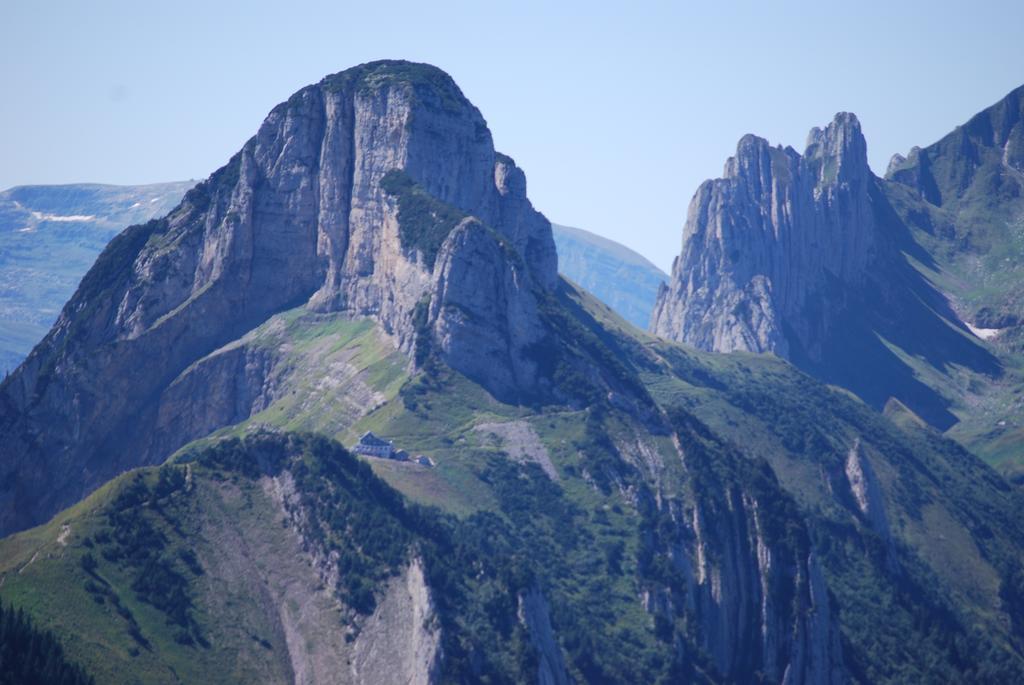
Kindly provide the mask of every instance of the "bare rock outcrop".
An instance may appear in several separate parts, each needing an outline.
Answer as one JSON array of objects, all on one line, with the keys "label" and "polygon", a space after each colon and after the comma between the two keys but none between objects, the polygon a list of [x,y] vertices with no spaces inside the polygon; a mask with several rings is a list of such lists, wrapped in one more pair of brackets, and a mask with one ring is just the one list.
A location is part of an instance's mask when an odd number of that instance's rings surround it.
[{"label": "bare rock outcrop", "polygon": [[670,504],[671,516],[678,530],[677,541],[668,554],[685,585],[672,591],[648,592],[645,605],[652,613],[684,615],[695,623],[700,648],[708,655],[716,671],[725,679],[752,672],[760,672],[767,683],[845,683],[845,670],[837,615],[829,600],[828,590],[817,558],[803,546],[773,537],[778,533],[766,531],[764,504],[751,494],[732,487],[717,505],[707,502],[688,509]]},{"label": "bare rock outcrop", "polygon": [[845,465],[845,472],[851,492],[858,509],[874,531],[886,540],[890,540],[889,524],[883,494],[872,466],[864,452],[861,442],[858,438],[849,450]]},{"label": "bare rock outcrop", "polygon": [[529,634],[531,643],[537,654],[538,662],[537,681],[538,685],[568,685],[572,682],[568,674],[560,646],[555,638],[550,618],[550,609],[547,601],[539,588],[535,587],[518,597],[518,616],[521,623],[525,625]]},{"label": "bare rock outcrop", "polygon": [[[447,75],[434,67],[404,62],[375,62],[342,72],[301,90],[271,112],[256,135],[225,166],[195,188],[168,217],[128,229],[108,246],[44,340],[0,388],[0,534],[42,521],[127,467],[158,462],[180,444],[140,440],[160,419],[163,395],[190,365],[241,336],[277,312],[302,304],[312,309],[373,317],[414,365],[418,345],[438,350],[448,364],[493,390],[513,395],[536,384],[535,369],[522,348],[538,338],[535,293],[552,289],[557,280],[557,260],[549,222],[529,205],[524,174],[509,157],[496,153],[484,119]],[[240,386],[236,397],[216,401],[229,404],[195,417],[203,426],[184,427],[182,437],[240,418],[260,401],[246,396],[249,386],[262,382],[252,360],[235,355],[218,361],[237,364],[238,374],[219,383]],[[211,402],[201,384],[193,384],[196,403]],[[421,302],[432,302],[424,322]]]},{"label": "bare rock outcrop", "polygon": [[958,365],[993,377],[1001,373],[999,361],[971,338],[945,295],[907,261],[908,254],[927,263],[928,259],[886,194],[886,182],[874,176],[868,165],[865,140],[855,115],[840,112],[826,128],[811,130],[803,155],[751,135],[742,137],[721,178],[703,182],[691,201],[683,233],[682,253],[674,262],[670,283],[660,289],[649,329],[655,334],[709,351],[774,353],[826,382],[845,387],[879,410],[894,397],[935,427],[946,430],[958,419],[949,409],[952,399],[924,383],[907,359],[924,359],[939,375]]},{"label": "bare rock outcrop", "polygon": [[747,350],[789,356],[798,345],[810,359],[820,359],[834,307],[828,304],[833,281],[859,286],[876,251],[876,229],[870,194],[873,177],[867,164],[866,145],[856,116],[841,112],[826,129],[812,129],[803,156],[791,148],[771,147],[766,140],[750,135],[740,139],[735,156],[726,162],[723,178],[704,182],[691,202],[683,235],[683,252],[674,262],[671,284],[660,291],[650,329],[657,334],[713,351]]},{"label": "bare rock outcrop", "polygon": [[439,681],[441,673],[441,628],[429,587],[426,582],[421,561],[417,558],[411,562],[402,575],[390,582],[374,613],[361,628],[355,643],[351,667],[353,683],[361,685],[428,685]]},{"label": "bare rock outcrop", "polygon": [[466,218],[451,232],[440,249],[435,270],[429,316],[432,325],[433,339],[449,365],[478,380],[497,397],[514,397],[516,392],[535,388],[538,382],[537,365],[529,356],[530,347],[540,342],[546,332],[539,315],[537,302],[530,293],[531,281],[526,265],[511,249],[507,241],[474,218]]},{"label": "bare rock outcrop", "polygon": [[560,477],[557,469],[551,459],[550,453],[531,424],[524,420],[504,422],[490,422],[480,423],[474,426],[474,430],[481,434],[490,436],[498,441],[502,449],[514,460],[520,463],[536,463],[552,481],[559,481]]}]

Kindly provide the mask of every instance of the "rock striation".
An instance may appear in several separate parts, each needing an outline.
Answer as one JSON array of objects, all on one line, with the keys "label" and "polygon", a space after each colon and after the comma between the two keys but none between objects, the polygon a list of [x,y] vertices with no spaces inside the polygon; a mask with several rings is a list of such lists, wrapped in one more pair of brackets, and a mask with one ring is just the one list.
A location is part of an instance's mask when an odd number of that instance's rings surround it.
[{"label": "rock striation", "polygon": [[809,359],[820,360],[831,322],[835,283],[860,287],[869,264],[876,258],[878,239],[871,199],[872,176],[867,163],[865,141],[855,115],[841,112],[826,129],[812,129],[803,156],[791,148],[773,147],[765,140],[749,134],[740,140],[735,156],[726,162],[723,178],[704,182],[691,202],[683,235],[683,253],[674,262],[671,284],[661,289],[652,319],[651,331],[707,350],[771,352],[787,358],[801,350]]},{"label": "rock striation", "polygon": [[572,682],[567,671],[561,649],[555,637],[550,618],[550,608],[546,599],[538,587],[533,587],[528,592],[518,595],[518,619],[527,629],[532,646],[536,651],[538,664],[536,682],[540,685],[568,685]]},{"label": "rock striation", "polygon": [[363,685],[397,685],[437,683],[441,681],[441,629],[430,587],[427,585],[421,559],[413,559],[401,576],[391,582],[377,608],[355,640],[351,682]]},{"label": "rock striation", "polygon": [[[307,380],[332,386],[328,429],[349,425],[349,403],[371,405],[374,391],[349,392],[341,324],[354,328],[390,339],[385,375],[403,381],[402,364],[422,368],[433,412],[394,400],[392,417],[454,448],[445,467],[401,482],[411,496],[429,491],[474,514],[442,517],[411,504],[371,475],[371,468],[309,437],[260,430],[241,452],[223,440],[149,476],[119,478],[134,503],[116,514],[130,520],[161,516],[183,562],[197,542],[201,573],[189,566],[189,588],[209,595],[210,627],[239,636],[249,664],[274,664],[282,682],[430,683],[445,680],[534,679],[542,683],[683,681],[804,683],[958,681],[1019,682],[1023,586],[1016,495],[997,475],[927,431],[904,431],[792,369],[767,359],[714,359],[600,324],[598,306],[556,280],[549,226],[526,200],[525,178],[511,160],[494,152],[481,119],[446,76],[431,68],[394,62],[363,66],[302,91],[272,113],[258,136],[166,218],[129,230],[110,245],[45,341],[0,391],[2,525],[15,528],[80,495],[119,469],[159,460],[180,444],[268,408]],[[864,348],[836,346],[846,338],[891,336],[916,297],[941,328],[935,301],[899,265],[895,225],[863,160],[863,140],[853,117],[840,116],[827,130],[814,132],[804,156],[746,138],[719,188],[712,183],[693,223],[704,227],[706,280],[729,302],[721,340],[786,356],[832,375]],[[108,509],[83,526],[81,506],[37,531],[3,540],[4,592],[27,598],[30,578],[42,594],[73,577],[78,600],[104,621],[124,616],[85,597],[81,576],[94,539],[75,536],[112,520]],[[445,363],[502,397],[515,399],[551,381],[582,399],[572,412],[498,407],[448,381]],[[199,650],[174,638],[176,650],[117,651],[124,659],[219,660],[220,639]],[[164,514],[189,505],[187,531]],[[43,602],[61,630],[66,611]],[[880,558],[879,535],[901,565]],[[495,434],[502,450],[472,438]],[[894,337],[907,350],[937,351]],[[105,569],[117,559],[94,549]],[[31,549],[43,535],[56,546]]]},{"label": "rock striation", "polygon": [[890,533],[884,498],[876,476],[870,462],[865,454],[861,442],[858,438],[849,450],[844,468],[851,494],[859,511],[874,531],[886,540],[890,540]]},{"label": "rock striation", "polygon": [[884,182],[873,175],[867,163],[866,143],[855,115],[840,112],[826,128],[811,130],[803,155],[751,135],[742,137],[721,178],[703,182],[691,201],[683,233],[682,253],[674,261],[670,283],[660,289],[649,329],[656,334],[706,350],[720,352],[745,351],[776,354],[821,379],[848,388],[879,409],[894,397],[933,425],[945,430],[957,420],[949,410],[951,399],[921,382],[920,375],[906,360],[918,358],[941,374],[956,363],[979,373],[997,376],[1001,369],[995,357],[973,340],[945,297],[907,261],[906,253],[928,264],[929,260],[889,201]]},{"label": "rock striation", "polygon": [[[549,222],[527,200],[525,176],[509,157],[496,153],[485,120],[444,72],[426,65],[391,61],[364,64],[302,89],[272,111],[253,138],[227,164],[187,194],[179,206],[162,219],[129,228],[110,243],[64,309],[51,331],[0,389],[0,477],[0,534],[20,529],[44,519],[126,468],[160,461],[175,447],[210,430],[208,425],[180,432],[177,444],[153,446],[147,440],[169,388],[191,365],[283,310],[303,304],[312,310],[373,317],[413,366],[431,350],[452,367],[507,398],[529,390],[538,380],[524,347],[540,337],[535,299],[557,283],[557,259]],[[240,360],[249,388],[263,383],[251,371],[262,364]],[[247,396],[244,406],[260,404]]]},{"label": "rock striation", "polygon": [[846,678],[837,614],[829,599],[829,591],[817,556],[805,548],[794,549],[790,541],[778,539],[768,530],[766,504],[741,487],[730,487],[718,502],[706,501],[689,510],[676,506],[666,512],[677,528],[677,540],[668,551],[676,572],[685,582],[679,587],[649,593],[644,597],[647,610],[662,617],[685,616],[696,625],[700,648],[707,655],[716,672],[726,679],[736,679],[743,673],[760,672],[767,682],[793,683],[842,683]]}]

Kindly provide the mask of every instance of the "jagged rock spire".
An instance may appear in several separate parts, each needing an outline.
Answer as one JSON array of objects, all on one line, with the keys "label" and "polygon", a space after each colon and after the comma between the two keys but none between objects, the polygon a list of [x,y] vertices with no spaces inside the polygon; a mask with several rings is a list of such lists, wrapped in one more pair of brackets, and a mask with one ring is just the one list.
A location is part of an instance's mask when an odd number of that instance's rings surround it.
[{"label": "jagged rock spire", "polygon": [[828,312],[818,310],[808,317],[809,310],[820,309],[819,297],[833,276],[853,283],[860,279],[872,255],[877,234],[868,191],[873,178],[867,164],[866,145],[856,116],[842,112],[824,129],[812,129],[803,156],[791,148],[773,147],[765,140],[749,134],[740,139],[735,156],[726,162],[723,178],[704,182],[691,202],[683,234],[682,254],[674,263],[671,284],[660,292],[650,327],[654,333],[710,350],[772,352],[788,358],[793,344],[804,348],[811,357],[820,355],[820,342],[828,326]]},{"label": "jagged rock spire", "polygon": [[999,374],[998,360],[959,331],[967,331],[945,296],[906,260],[905,252],[921,255],[909,228],[890,202],[888,184],[872,174],[867,162],[865,139],[855,115],[840,112],[825,129],[812,129],[803,155],[790,148],[774,147],[756,136],[745,136],[726,165],[724,177],[703,183],[690,203],[680,256],[675,260],[670,284],[661,287],[652,317],[652,332],[706,350],[728,352],[737,350],[777,354],[824,381],[848,388],[879,410],[895,397],[935,427],[946,429],[956,421],[948,398],[924,385],[906,358],[924,359],[940,373],[957,364],[987,374]]}]

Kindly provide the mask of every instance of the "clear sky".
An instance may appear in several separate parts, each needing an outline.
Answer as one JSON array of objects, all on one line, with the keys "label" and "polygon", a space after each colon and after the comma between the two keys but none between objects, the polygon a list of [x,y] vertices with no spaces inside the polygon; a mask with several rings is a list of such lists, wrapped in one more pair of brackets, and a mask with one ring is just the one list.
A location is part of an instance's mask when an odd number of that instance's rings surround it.
[{"label": "clear sky", "polygon": [[531,200],[553,221],[582,227],[627,244],[667,270],[679,247],[686,207],[700,181],[718,175],[742,134],[752,132],[802,151],[807,131],[843,109],[855,112],[863,123],[873,169],[882,174],[890,155],[935,140],[1024,81],[1023,1],[699,2],[445,2],[437,1],[291,2],[3,0],[0,13],[0,189],[19,184],[78,182],[138,183],[203,178],[227,160],[255,130],[270,109],[300,87],[352,65],[383,57],[430,62],[448,71],[487,118],[499,149],[514,157],[527,173]]}]

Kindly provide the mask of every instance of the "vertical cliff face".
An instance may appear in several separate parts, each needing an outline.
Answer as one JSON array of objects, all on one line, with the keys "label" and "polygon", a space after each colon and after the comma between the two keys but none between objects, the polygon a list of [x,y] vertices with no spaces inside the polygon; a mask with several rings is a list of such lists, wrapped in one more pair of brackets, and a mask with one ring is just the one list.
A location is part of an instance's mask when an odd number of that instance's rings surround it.
[{"label": "vertical cliff face", "polygon": [[518,596],[518,620],[526,627],[531,643],[537,655],[537,667],[536,682],[540,685],[568,685],[572,682],[567,672],[561,649],[555,637],[550,618],[550,610],[547,600],[538,588],[534,587]]},{"label": "vertical cliff face", "polygon": [[441,682],[441,629],[430,587],[426,583],[421,559],[414,559],[400,577],[391,582],[373,615],[366,622],[355,641],[353,658],[351,662],[352,682],[362,685],[385,685],[428,684]]},{"label": "vertical cliff face", "polygon": [[[303,304],[312,309],[373,317],[413,364],[417,344],[437,349],[449,364],[489,387],[518,391],[514,384],[535,382],[518,346],[529,342],[532,293],[552,288],[557,280],[557,260],[549,223],[528,203],[525,177],[510,158],[496,153],[485,121],[448,76],[432,66],[381,61],[342,72],[300,91],[272,111],[258,132],[228,164],[187,194],[180,206],[163,219],[128,229],[111,243],[85,278],[49,334],[0,390],[0,418],[4,436],[0,531],[6,532],[39,521],[127,467],[161,460],[176,444],[154,449],[146,440],[168,386],[194,362],[282,310]],[[481,248],[492,261],[480,275],[463,268]],[[472,238],[447,240],[454,228],[471,215],[474,228],[455,232]],[[456,325],[456,308],[474,312],[473,325]],[[206,425],[180,434],[180,444],[210,429]],[[526,328],[511,330],[505,315],[514,311]],[[413,320],[429,298],[428,322]]]},{"label": "vertical cliff face", "polygon": [[839,295],[835,283],[859,286],[876,252],[877,233],[870,194],[873,178],[867,165],[866,146],[857,118],[842,112],[826,129],[812,129],[804,155],[799,155],[791,148],[771,147],[766,140],[749,135],[740,140],[736,155],[727,161],[723,178],[703,183],[692,200],[684,230],[682,255],[674,262],[671,284],[660,292],[650,326],[654,333],[708,350],[771,352],[788,358],[799,349],[811,359],[819,361]]},{"label": "vertical cliff face", "polygon": [[865,141],[855,115],[841,113],[824,129],[812,129],[803,155],[748,135],[739,142],[736,155],[727,161],[723,177],[703,183],[692,200],[684,229],[682,253],[675,261],[670,284],[660,289],[650,329],[658,335],[711,351],[774,353],[827,382],[846,387],[879,409],[895,397],[935,427],[946,429],[957,420],[949,409],[952,399],[924,383],[907,359],[933,367],[928,371],[940,375],[956,364],[987,375],[999,375],[1001,366],[992,354],[972,340],[944,294],[909,264],[904,253],[929,261],[886,195],[885,182],[875,177],[868,168]]},{"label": "vertical cliff face", "polygon": [[[767,500],[748,487],[734,485],[714,495],[702,497],[689,508],[670,503],[667,513],[675,525],[675,541],[665,547],[680,584],[646,594],[646,609],[665,618],[682,615],[695,634],[699,648],[707,655],[714,672],[726,679],[742,679],[743,674],[760,673],[766,682],[793,683],[844,683],[845,670],[837,618],[819,562],[807,542],[806,533],[778,529],[778,502]],[[773,493],[772,499],[786,499],[781,493]]]},{"label": "vertical cliff face", "polygon": [[538,343],[546,335],[538,311],[538,304],[530,292],[532,283],[524,261],[515,257],[507,258],[508,243],[477,220],[470,218],[462,221],[445,240],[438,255],[428,319],[432,324],[432,335],[436,345],[450,365],[477,379],[495,395],[504,399],[514,399],[518,390],[530,390],[538,385],[537,365],[529,356],[530,347]]},{"label": "vertical cliff face", "polygon": [[851,493],[858,509],[873,531],[887,541],[891,539],[888,520],[883,495],[873,468],[864,451],[859,439],[854,442],[847,455],[844,469]]}]

